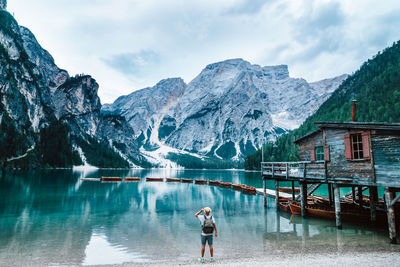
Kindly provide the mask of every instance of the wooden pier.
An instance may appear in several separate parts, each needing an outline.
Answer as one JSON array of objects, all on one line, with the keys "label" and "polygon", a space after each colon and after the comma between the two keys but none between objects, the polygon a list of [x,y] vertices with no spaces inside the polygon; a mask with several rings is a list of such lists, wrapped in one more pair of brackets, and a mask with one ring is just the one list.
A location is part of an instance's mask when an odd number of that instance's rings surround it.
[{"label": "wooden pier", "polygon": [[[306,206],[308,197],[321,185],[327,185],[329,194],[329,205],[334,207],[337,228],[342,229],[343,199],[349,199],[361,209],[368,209],[370,213],[370,223],[375,224],[377,219],[377,205],[384,206],[387,216],[389,237],[392,244],[397,243],[397,234],[399,229],[400,199],[400,185],[400,124],[370,123],[353,122],[343,123],[334,123],[322,122],[316,124],[320,129],[295,141],[298,146],[300,161],[296,162],[261,162],[261,168],[264,185],[262,192],[264,196],[264,202],[266,206],[266,197],[274,193],[278,194],[280,181],[291,181],[293,186],[296,181],[300,186],[300,192],[299,196],[294,196],[294,191],[291,197],[301,205],[301,216],[307,216]],[[266,189],[266,180],[275,180],[275,191]],[[339,190],[343,187],[351,188],[351,195],[341,196]],[[379,199],[377,187],[384,187],[384,198]],[[362,191],[369,190],[369,197],[364,196]],[[279,198],[277,194],[275,200],[279,209]]]},{"label": "wooden pier", "polygon": [[[275,190],[267,189],[266,188],[266,192],[265,192],[268,197],[276,198],[276,192]],[[284,192],[279,192],[279,197],[282,197],[288,199],[293,199],[291,194]],[[264,189],[262,188],[256,188],[256,193],[259,195],[264,195]]]}]

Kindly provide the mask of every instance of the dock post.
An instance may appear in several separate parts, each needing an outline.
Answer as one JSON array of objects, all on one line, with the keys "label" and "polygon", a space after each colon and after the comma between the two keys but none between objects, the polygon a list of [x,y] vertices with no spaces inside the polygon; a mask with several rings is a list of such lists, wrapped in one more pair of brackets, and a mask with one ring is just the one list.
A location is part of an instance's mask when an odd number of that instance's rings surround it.
[{"label": "dock post", "polygon": [[355,203],[356,201],[356,197],[355,188],[356,187],[352,186],[352,202]]},{"label": "dock post", "polygon": [[371,223],[374,224],[376,223],[376,212],[377,194],[377,187],[371,186],[370,188],[369,186],[369,190],[370,210],[370,215]]},{"label": "dock post", "polygon": [[334,195],[335,209],[336,221],[336,225],[338,229],[342,229],[341,213],[340,198],[340,189],[338,185],[336,184],[334,184]]},{"label": "dock post", "polygon": [[358,200],[360,207],[361,209],[363,205],[363,197],[362,186],[358,186]]},{"label": "dock post", "polygon": [[295,200],[295,188],[294,181],[292,181],[292,200]]},{"label": "dock post", "polygon": [[276,209],[279,210],[279,181],[277,178],[275,181],[275,199]]},{"label": "dock post", "polygon": [[395,244],[397,243],[396,236],[396,225],[395,216],[394,205],[391,205],[394,198],[394,193],[392,189],[388,187],[385,187],[385,196],[387,211],[388,223],[389,233],[390,243]]},{"label": "dock post", "polygon": [[306,215],[306,211],[305,207],[307,203],[307,183],[305,182],[301,182],[300,185],[301,204],[301,215],[304,217]]},{"label": "dock post", "polygon": [[263,176],[263,191],[264,203],[264,207],[267,207],[267,201],[266,186],[266,180]]},{"label": "dock post", "polygon": [[331,184],[327,183],[329,196],[329,205],[332,206],[333,201],[332,192],[332,188]]}]

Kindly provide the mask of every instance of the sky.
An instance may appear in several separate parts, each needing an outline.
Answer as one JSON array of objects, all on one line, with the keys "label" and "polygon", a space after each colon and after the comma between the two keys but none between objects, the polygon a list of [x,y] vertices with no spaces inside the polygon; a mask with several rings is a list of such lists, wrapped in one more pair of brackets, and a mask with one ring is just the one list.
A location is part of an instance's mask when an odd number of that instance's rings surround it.
[{"label": "sky", "polygon": [[166,78],[181,77],[188,83],[208,64],[233,58],[242,58],[250,63],[265,66],[285,64],[289,66],[290,77],[305,78],[309,82],[355,72],[363,62],[394,42],[400,39],[400,0],[347,0],[339,1],[315,0],[126,0],[8,0],[8,12],[13,13],[19,24],[28,27],[35,35],[41,45],[51,53],[59,67],[67,70],[72,75],[83,73],[92,75],[100,85],[99,94],[102,103],[112,103],[117,97],[145,87],[153,86],[159,81]]}]

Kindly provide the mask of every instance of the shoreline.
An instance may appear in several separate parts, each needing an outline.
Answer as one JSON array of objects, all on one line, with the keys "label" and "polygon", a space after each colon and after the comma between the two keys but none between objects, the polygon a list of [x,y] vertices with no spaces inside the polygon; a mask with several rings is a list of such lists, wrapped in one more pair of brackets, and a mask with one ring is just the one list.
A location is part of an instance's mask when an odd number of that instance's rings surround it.
[{"label": "shoreline", "polygon": [[217,257],[215,262],[210,262],[208,257],[204,263],[198,262],[197,258],[190,260],[175,261],[165,260],[138,263],[138,262],[125,263],[121,264],[103,265],[99,266],[172,266],[222,266],[226,267],[253,266],[297,266],[295,267],[302,266],[306,267],[313,266],[349,266],[357,264],[357,265],[370,266],[400,266],[400,245],[397,252],[351,252],[317,253],[311,253],[297,254],[299,253],[290,254],[283,251],[277,255],[276,254],[272,255],[257,257],[251,257],[227,259],[218,259]]}]

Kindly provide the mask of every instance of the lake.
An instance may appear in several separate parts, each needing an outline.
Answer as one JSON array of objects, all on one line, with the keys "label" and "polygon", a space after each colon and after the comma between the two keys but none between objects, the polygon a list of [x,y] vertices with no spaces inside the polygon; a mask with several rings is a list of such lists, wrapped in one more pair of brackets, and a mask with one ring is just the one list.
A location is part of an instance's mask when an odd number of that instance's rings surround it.
[{"label": "lake", "polygon": [[[137,183],[104,183],[79,180],[84,177],[117,176],[159,177],[213,179],[245,184],[257,187],[262,187],[261,173],[224,170],[182,170],[153,169],[149,170],[98,170],[86,173],[69,170],[50,170],[30,172],[10,172],[0,178],[0,261],[2,265],[119,264],[126,262],[143,262],[165,260],[185,261],[198,258],[200,251],[200,235],[201,227],[194,215],[199,209],[209,205],[212,209],[220,235],[215,241],[215,258],[221,259],[275,255],[291,253],[342,252],[394,251],[398,248],[389,245],[386,229],[378,229],[352,224],[344,224],[344,230],[336,230],[334,221],[307,219],[276,211],[273,198],[268,200],[268,207],[264,209],[262,196],[245,195],[238,191],[205,185],[174,183],[141,182]],[[319,194],[326,194],[322,188]],[[273,188],[272,181],[267,187]]]}]

